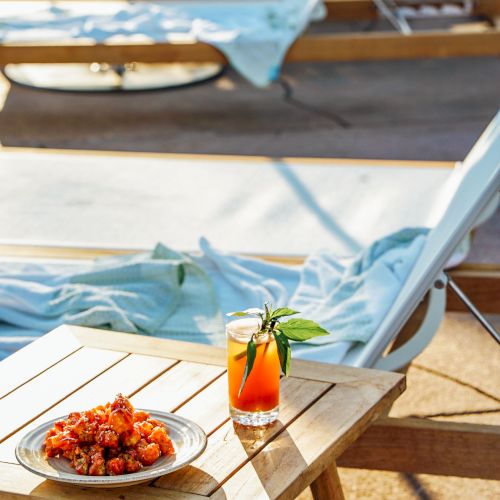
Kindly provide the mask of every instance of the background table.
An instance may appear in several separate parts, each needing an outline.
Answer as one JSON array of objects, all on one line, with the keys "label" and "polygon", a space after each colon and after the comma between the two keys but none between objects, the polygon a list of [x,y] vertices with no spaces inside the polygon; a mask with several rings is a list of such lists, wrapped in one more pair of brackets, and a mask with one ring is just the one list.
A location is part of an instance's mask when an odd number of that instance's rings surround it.
[{"label": "background table", "polygon": [[[404,375],[293,360],[292,376],[282,381],[279,422],[269,428],[253,430],[233,426],[228,415],[224,349],[207,346],[71,326],[62,326],[4,360],[0,366],[0,496],[47,498],[157,498],[192,500],[207,497],[219,499],[293,498],[311,483],[315,498],[331,498],[342,495],[336,474],[335,459],[367,429],[372,421],[387,410],[405,388]],[[52,482],[30,473],[17,464],[14,453],[15,445],[25,432],[47,420],[112,400],[118,392],[128,395],[136,407],[173,412],[196,421],[208,434],[208,447],[201,457],[185,468],[144,485],[111,490],[93,490]]]}]

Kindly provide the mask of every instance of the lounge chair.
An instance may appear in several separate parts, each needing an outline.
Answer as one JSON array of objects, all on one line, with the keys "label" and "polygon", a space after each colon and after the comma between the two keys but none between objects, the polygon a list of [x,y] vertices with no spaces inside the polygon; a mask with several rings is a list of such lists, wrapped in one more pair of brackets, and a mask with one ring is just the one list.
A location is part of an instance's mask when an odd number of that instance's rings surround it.
[{"label": "lounge chair", "polygon": [[[18,182],[26,176],[39,179],[31,188],[25,188],[29,200],[17,196],[1,200],[12,223],[11,240],[20,234],[35,234],[39,227],[44,236],[42,241],[34,242],[18,240],[16,244],[57,245],[58,241],[82,249],[79,239],[100,247],[99,235],[115,248],[149,247],[160,237],[175,249],[194,250],[199,236],[204,234],[223,250],[286,257],[289,262],[320,247],[331,247],[339,254],[349,255],[388,233],[409,225],[431,227],[424,249],[396,301],[373,337],[367,344],[353,345],[342,362],[351,365],[397,370],[408,364],[430,341],[440,322],[445,308],[446,263],[466,239],[473,226],[492,213],[497,203],[500,183],[500,113],[492,122],[464,161],[454,169],[397,167],[397,162],[377,162],[369,167],[355,161],[306,160],[302,161],[205,157],[166,157],[162,155],[113,155],[102,153],[58,153],[4,148],[0,154],[3,175],[15,170],[16,176],[5,176],[4,183]],[[428,291],[430,295],[428,310],[421,328],[413,338],[386,357],[381,356]],[[103,197],[77,200],[90,187],[102,191]],[[45,204],[44,220],[51,220],[48,228],[38,222],[39,204]],[[387,203],[395,207],[388,212]]]},{"label": "lounge chair", "polygon": [[[439,199],[441,207],[435,214],[436,218],[423,250],[419,258],[391,310],[377,332],[363,349],[356,348],[351,351],[346,361],[353,366],[373,366],[378,368],[392,370],[406,365],[428,344],[441,321],[445,307],[445,296],[444,291],[448,278],[443,272],[446,263],[474,226],[493,214],[500,200],[500,113],[498,113],[463,162],[453,173],[448,180]],[[394,332],[399,331],[415,309],[421,298],[421,290],[430,290],[431,296],[428,311],[421,327],[412,339],[384,358],[381,357],[389,341],[394,338]]]},{"label": "lounge chair", "polygon": [[[176,197],[164,200],[174,214],[193,207],[200,217],[190,228],[191,234],[170,233],[173,246],[192,249],[199,234],[197,223],[213,222],[211,237],[215,242],[219,238],[227,250],[244,250],[259,254],[282,253],[286,262],[298,262],[296,254],[307,249],[316,236],[323,231],[323,242],[345,251],[363,243],[359,220],[341,203],[342,225],[326,208],[334,199],[329,189],[343,179],[338,194],[360,195],[364,201],[373,194],[369,211],[361,210],[366,220],[387,204],[391,196],[407,198],[396,210],[382,210],[381,227],[377,227],[368,220],[369,238],[402,224],[427,222],[432,228],[420,257],[387,317],[369,343],[352,349],[344,361],[353,365],[396,369],[407,363],[427,345],[439,324],[444,310],[446,277],[442,271],[447,261],[472,228],[491,213],[497,204],[500,185],[500,113],[484,133],[464,162],[451,169],[439,164],[425,163],[426,169],[416,169],[415,164],[391,162],[281,160],[147,155],[59,152],[6,149],[0,151],[0,174],[9,184],[13,196],[3,196],[1,213],[9,213],[0,223],[3,233],[12,239],[0,245],[2,254],[24,259],[57,257],[61,260],[88,258],[92,255],[132,251],[122,248],[128,241],[111,234],[107,249],[98,244],[97,234],[82,212],[85,189],[102,189],[115,206],[113,211],[105,203],[99,204],[105,218],[120,206],[126,212],[135,199],[136,190],[144,190],[148,178],[153,181],[151,195],[160,196],[163,179],[185,180],[193,198]],[[500,479],[495,457],[500,445],[500,427],[410,419],[381,418],[337,460],[339,466],[493,479]],[[256,192],[266,204],[248,220],[255,230],[283,208],[276,194],[304,200],[303,206],[286,203],[287,217],[303,212],[307,215],[301,223],[313,237],[297,242],[281,238],[282,234],[264,239],[245,239],[236,224],[228,229],[227,218],[245,209],[237,201]],[[430,308],[419,331],[411,340],[385,358],[380,356],[430,288]],[[26,234],[36,234],[41,209],[56,225],[41,227],[44,237],[35,242],[26,240]],[[333,463],[321,475],[333,488],[339,480]],[[259,182],[264,177],[275,181],[277,190],[266,197]],[[31,206],[19,197],[16,181],[30,192]],[[67,181],[67,192],[52,190],[55,176]],[[100,249],[79,246],[74,238],[86,236]],[[228,180],[235,179],[236,167],[240,176],[239,188],[228,194]],[[215,193],[203,193],[208,178],[219,181]],[[66,245],[56,242],[62,235],[56,223],[65,221]],[[417,206],[422,210],[420,221],[410,219]],[[108,171],[115,171],[120,166],[120,178],[105,177]],[[372,189],[386,185],[393,187],[380,194]],[[35,179],[36,185],[29,187],[23,178]],[[429,202],[437,204],[424,214]],[[76,212],[72,212],[69,200],[76,204]],[[123,200],[124,181],[129,187]],[[394,183],[399,185],[401,193],[394,192]],[[7,220],[13,221],[12,227],[7,227]],[[136,234],[135,244],[141,246]]]},{"label": "lounge chair", "polygon": [[[478,27],[477,23],[470,29],[456,30],[452,29],[430,30],[405,34],[390,31],[325,34],[306,34],[298,39],[287,53],[286,62],[378,60],[468,56],[498,56],[500,52],[500,32],[495,26],[495,19],[500,15],[499,4],[494,0],[474,1],[473,14],[487,20]],[[79,41],[66,41],[60,44],[8,42],[0,45],[0,66],[12,63],[89,63],[100,61],[116,64],[125,64],[131,61],[149,63],[183,62],[226,63],[226,59],[220,51],[209,45],[200,42],[186,41],[145,43],[136,41],[110,44],[83,40]],[[373,0],[325,0],[328,21],[374,21],[380,14]],[[377,0],[376,5],[386,5],[382,0]]]}]

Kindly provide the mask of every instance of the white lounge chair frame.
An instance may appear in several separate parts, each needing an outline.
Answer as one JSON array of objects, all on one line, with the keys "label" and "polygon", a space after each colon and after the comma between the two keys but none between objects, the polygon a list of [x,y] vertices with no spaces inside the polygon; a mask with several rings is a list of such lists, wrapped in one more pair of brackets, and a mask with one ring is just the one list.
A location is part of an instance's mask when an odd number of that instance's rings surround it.
[{"label": "white lounge chair frame", "polygon": [[[482,220],[493,213],[499,201],[500,179],[500,113],[498,113],[473,148],[461,166],[450,179],[451,194],[447,207],[435,228],[430,232],[424,249],[392,308],[376,333],[365,347],[359,348],[348,355],[347,365],[398,369],[405,365],[423,349],[431,338],[430,329],[439,324],[444,312],[444,294],[434,287],[434,282],[446,283],[448,279],[441,273],[447,261],[478,220]],[[388,356],[384,362],[381,357],[387,346],[408,319],[424,295],[414,292],[417,290],[424,291],[431,290],[431,301],[428,313],[422,328],[408,344]]]}]

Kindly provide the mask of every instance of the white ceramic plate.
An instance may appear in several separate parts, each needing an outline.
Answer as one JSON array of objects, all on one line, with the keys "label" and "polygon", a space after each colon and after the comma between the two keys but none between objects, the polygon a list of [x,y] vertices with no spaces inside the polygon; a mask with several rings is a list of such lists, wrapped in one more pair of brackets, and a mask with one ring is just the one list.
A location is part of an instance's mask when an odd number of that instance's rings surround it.
[{"label": "white ceramic plate", "polygon": [[152,417],[166,424],[171,439],[175,449],[175,455],[166,457],[160,457],[153,465],[145,467],[138,472],[116,476],[89,476],[79,475],[70,466],[70,461],[62,457],[45,459],[43,445],[47,431],[58,421],[66,417],[66,416],[55,419],[43,424],[26,434],[16,446],[16,457],[20,464],[30,471],[48,479],[88,487],[112,487],[127,486],[148,481],[176,470],[190,463],[203,453],[206,447],[207,440],[206,435],[200,427],[192,421],[176,415],[152,410],[144,410],[149,412]]}]

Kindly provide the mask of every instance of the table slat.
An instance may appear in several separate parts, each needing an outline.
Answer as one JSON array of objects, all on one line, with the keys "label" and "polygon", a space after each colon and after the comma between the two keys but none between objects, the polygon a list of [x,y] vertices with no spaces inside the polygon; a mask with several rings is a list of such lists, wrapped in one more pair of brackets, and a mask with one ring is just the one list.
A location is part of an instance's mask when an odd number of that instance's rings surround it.
[{"label": "table slat", "polygon": [[141,388],[152,379],[177,362],[166,358],[156,358],[149,356],[138,355],[132,354],[119,362],[93,380],[37,418],[25,427],[0,444],[0,461],[17,463],[15,456],[15,448],[20,438],[20,434],[24,434],[47,421],[68,414],[73,411],[87,410],[99,405],[113,400],[118,391],[129,396]]},{"label": "table slat", "polygon": [[368,381],[373,380],[374,375],[390,384],[394,383],[402,376],[399,374],[364,368],[354,368],[350,366],[341,365],[337,365],[326,363],[315,362],[298,359],[292,359],[291,363],[293,376],[299,378],[329,382],[333,384],[348,383],[358,381]]},{"label": "table slat", "polygon": [[376,418],[402,392],[402,387],[398,386],[388,393],[378,388],[375,384],[354,383],[336,385],[311,407],[285,429],[273,442],[268,445],[210,497],[219,500],[230,498],[262,498],[263,488],[269,498],[280,498],[293,499],[347,448],[368,426],[370,421]]},{"label": "table slat", "polygon": [[81,347],[81,343],[73,335],[61,336],[55,332],[51,332],[32,343],[9,356],[0,363],[0,398],[4,397],[5,395],[52,366],[62,359],[76,351]]},{"label": "table slat", "polygon": [[123,488],[105,489],[81,488],[52,481],[47,481],[43,478],[31,473],[19,465],[0,463],[0,498],[12,499],[17,498],[23,498],[55,500],[106,500],[110,499],[125,500],[153,500],[157,499],[168,500],[204,500],[201,496],[180,492],[168,491],[148,486],[140,485]]},{"label": "table slat", "polygon": [[201,390],[224,372],[223,368],[217,366],[200,364],[201,363],[181,362],[143,388],[131,398],[132,404],[138,408],[153,409],[161,411],[172,412],[185,402],[192,398],[197,392]]},{"label": "table slat", "polygon": [[[231,475],[240,467],[247,462],[283,428],[314,402],[323,392],[329,388],[330,384],[290,378],[283,380],[280,405],[280,414],[279,421],[273,426],[255,431],[241,427],[234,428],[232,421],[227,422],[209,437],[207,448],[203,455],[190,465],[178,471],[160,478],[154,483],[156,487],[199,494],[207,495]],[[254,498],[250,496],[245,498]]]},{"label": "table slat", "polygon": [[192,420],[202,427],[207,434],[210,434],[223,423],[229,419],[227,375],[219,377],[196,396],[178,409],[176,414]]},{"label": "table slat", "polygon": [[42,413],[56,404],[95,377],[126,356],[127,354],[114,351],[108,351],[90,348],[82,348],[11,393],[0,401],[0,442],[7,438],[11,433],[24,426]]}]

